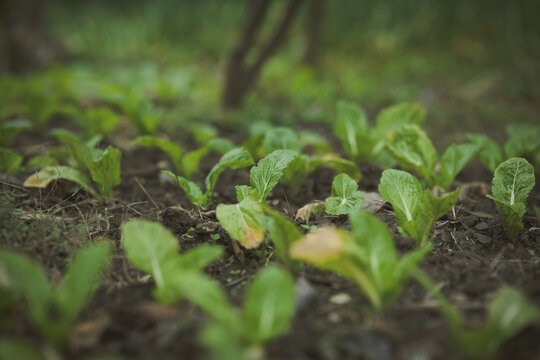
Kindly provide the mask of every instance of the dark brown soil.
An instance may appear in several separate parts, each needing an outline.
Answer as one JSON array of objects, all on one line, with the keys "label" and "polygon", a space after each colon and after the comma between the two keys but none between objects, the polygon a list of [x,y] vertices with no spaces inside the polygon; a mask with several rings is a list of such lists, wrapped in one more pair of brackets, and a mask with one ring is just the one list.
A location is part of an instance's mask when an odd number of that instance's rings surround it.
[{"label": "dark brown soil", "polygon": [[[215,218],[214,205],[206,213],[192,212],[188,200],[177,185],[159,177],[160,163],[168,159],[160,152],[147,149],[132,149],[123,151],[123,184],[116,189],[116,199],[107,204],[101,204],[73,186],[60,182],[43,191],[21,188],[23,178],[5,177],[0,184],[3,196],[0,246],[22,250],[44,265],[53,280],[60,280],[67,260],[83,243],[105,237],[117,244],[111,266],[98,293],[83,313],[70,341],[65,358],[80,359],[93,355],[120,355],[127,359],[205,359],[205,350],[198,344],[197,334],[206,320],[204,315],[185,301],[172,309],[153,302],[151,279],[128,264],[119,243],[121,224],[133,218],[144,218],[161,222],[177,236],[183,251],[203,243],[216,243],[226,247],[225,255],[206,271],[221,283],[234,302],[240,304],[244,287],[258,270],[268,262],[269,244],[257,251],[235,250],[230,239]],[[303,283],[302,299],[291,332],[267,345],[268,359],[380,359],[460,359],[445,322],[434,300],[412,279],[393,308],[373,315],[367,301],[352,282],[305,265],[298,280]],[[422,263],[422,268],[466,317],[468,326],[483,324],[486,307],[498,289],[507,285],[518,287],[536,304],[540,306],[540,230],[531,205],[540,203],[539,192],[533,192],[525,220],[525,231],[513,245],[506,240],[496,208],[484,195],[487,186],[470,187],[467,196],[456,204],[454,212],[437,221],[432,239],[435,247]],[[287,195],[283,186],[278,185],[269,198],[270,205],[292,218],[297,209],[309,202],[328,197],[334,172],[323,168],[312,174],[302,187],[302,192],[295,196]],[[500,349],[500,359],[540,359],[540,327],[534,326],[524,330]],[[249,183],[249,171],[226,172],[218,181],[216,202],[235,202],[234,185]],[[398,250],[402,253],[414,248],[414,241],[399,234],[391,207],[387,204],[376,214],[392,229]],[[459,183],[490,182],[490,175],[474,162],[458,178]],[[364,165],[360,190],[376,191],[382,170]],[[349,226],[346,217],[316,215],[309,224],[318,226],[330,223],[342,227]],[[333,295],[347,293],[351,300],[343,305],[330,301]],[[216,158],[212,156],[204,162],[202,174],[211,168]],[[47,214],[44,218],[22,217],[19,212]],[[28,334],[22,322],[16,326],[19,333]],[[218,240],[211,239],[211,234],[221,234]]]}]

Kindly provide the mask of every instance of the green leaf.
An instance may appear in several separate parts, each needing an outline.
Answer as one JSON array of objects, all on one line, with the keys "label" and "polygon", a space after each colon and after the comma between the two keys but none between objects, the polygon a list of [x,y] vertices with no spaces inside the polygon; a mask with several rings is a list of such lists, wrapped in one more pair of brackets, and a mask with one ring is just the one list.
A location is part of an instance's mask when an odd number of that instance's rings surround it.
[{"label": "green leaf", "polygon": [[435,179],[434,168],[439,159],[436,151],[426,133],[418,125],[405,125],[390,132],[387,137],[386,142],[386,147],[403,168],[416,171],[432,186]]},{"label": "green leaf", "polygon": [[68,272],[54,294],[54,301],[56,308],[60,313],[59,318],[53,323],[44,324],[41,330],[44,336],[49,338],[62,346],[69,333],[80,312],[92,297],[93,293],[97,290],[99,277],[106,265],[108,257],[111,251],[110,245],[106,243],[102,243],[86,247],[78,251],[71,263]]},{"label": "green leaf", "polygon": [[12,173],[16,173],[20,168],[21,162],[22,164],[23,157],[17,153],[9,149],[4,148],[0,148],[0,172]]},{"label": "green leaf", "polygon": [[162,170],[162,173],[176,180],[178,184],[188,197],[190,201],[194,205],[205,207],[206,205],[206,200],[205,196],[199,186],[183,177],[175,174],[168,170]]},{"label": "green leaf", "polygon": [[236,311],[229,302],[224,292],[216,281],[203,274],[191,271],[187,272],[178,272],[174,274],[175,276],[170,278],[169,285],[174,288],[177,293],[186,298],[192,303],[200,308],[214,319],[223,324],[230,330],[237,328],[238,324],[238,315]]},{"label": "green leaf", "polygon": [[[326,155],[320,159],[325,162],[328,166],[332,168],[338,173],[345,173],[353,179],[358,182],[361,178],[361,172],[357,165],[353,162],[349,160],[337,157]],[[317,162],[313,158],[312,163]]]},{"label": "green leaf", "polygon": [[334,133],[341,141],[345,151],[352,160],[356,161],[367,154],[371,153],[372,146],[365,144],[371,144],[368,131],[369,131],[367,120],[367,117],[364,110],[353,103],[339,102],[338,105],[338,117],[334,129]]},{"label": "green leaf", "polygon": [[174,261],[179,255],[179,243],[175,236],[167,229],[160,224],[143,220],[132,220],[122,226],[122,242],[126,255],[130,262],[138,268],[152,275],[153,278],[159,291],[165,288],[164,273],[163,269],[169,261]]},{"label": "green leaf", "polygon": [[385,136],[390,131],[404,125],[415,124],[419,125],[425,121],[425,111],[421,105],[414,103],[403,102],[384,109],[378,114],[376,121],[376,130],[381,136]]},{"label": "green leaf", "polygon": [[28,256],[11,251],[3,250],[0,253],[0,287],[9,291],[14,297],[14,301],[21,301],[24,307],[25,312],[34,325],[46,325],[48,318],[49,303],[52,297],[53,290],[47,277],[41,267],[30,259]]},{"label": "green leaf", "polygon": [[178,257],[174,264],[174,269],[179,270],[200,271],[222,256],[224,251],[222,247],[211,245],[203,244],[191,249],[182,255]]},{"label": "green leaf", "polygon": [[341,215],[339,214],[349,214],[361,208],[363,200],[363,196],[361,192],[357,191],[358,185],[356,181],[346,174],[339,174],[334,179],[332,184],[331,197],[326,199],[326,212],[329,214]]},{"label": "green leaf", "polygon": [[524,328],[530,324],[536,323],[540,323],[540,311],[523,295],[517,290],[510,288],[505,288],[500,290],[489,306],[488,313],[488,317],[485,325],[477,329],[468,330],[463,328],[453,335],[455,335],[463,351],[469,356],[473,358],[490,358],[495,355],[500,346],[505,342],[517,334]]},{"label": "green leaf", "polygon": [[156,147],[160,149],[166,153],[172,161],[176,168],[176,171],[182,174],[184,173],[182,161],[182,150],[180,146],[171,141],[153,136],[146,135],[137,137],[134,141],[135,144],[146,147]]},{"label": "green leaf", "polygon": [[230,205],[219,204],[216,210],[216,215],[221,225],[228,233],[231,238],[238,241],[247,249],[256,248],[261,244],[264,239],[265,231],[264,227],[260,224],[258,219],[263,213],[261,204],[257,201],[247,198],[238,203]]},{"label": "green leaf", "polygon": [[494,200],[499,210],[504,216],[507,234],[512,241],[516,240],[523,226],[522,219],[525,213],[528,196],[535,184],[534,168],[524,158],[510,158],[499,165],[495,171],[493,179],[492,195],[486,195],[490,198]]},{"label": "green leaf", "polygon": [[303,154],[300,154],[292,160],[284,171],[282,181],[287,187],[287,191],[291,194],[296,194],[300,186],[309,173],[315,169],[315,166],[313,166],[311,161],[313,158]]},{"label": "green leaf", "polygon": [[258,193],[260,201],[266,199],[266,198],[282,176],[284,171],[298,154],[297,152],[290,150],[276,150],[265,157],[254,167],[250,170],[250,184]]},{"label": "green leaf", "polygon": [[102,158],[93,164],[92,179],[100,186],[98,186],[101,193],[105,198],[111,198],[113,195],[113,188],[121,183],[121,151],[109,145],[103,154]]},{"label": "green leaf", "polygon": [[184,173],[187,178],[189,179],[195,174],[199,171],[199,165],[201,160],[212,151],[215,151],[219,153],[223,154],[233,149],[234,145],[229,141],[225,139],[217,138],[211,140],[204,146],[196,150],[191,151],[184,155],[181,162],[181,167],[182,171],[179,170],[180,173]]},{"label": "green leaf", "polygon": [[453,181],[457,175],[465,166],[468,163],[476,156],[480,149],[479,145],[475,144],[461,144],[459,145],[453,144],[447,148],[441,158],[441,164],[440,175],[437,179],[437,184],[444,189],[448,191]]},{"label": "green leaf", "polygon": [[253,158],[252,158],[250,153],[246,149],[239,147],[231,150],[224,154],[220,160],[211,170],[207,176],[205,180],[206,190],[207,197],[211,198],[211,195],[216,182],[221,173],[227,169],[237,169],[249,166],[254,164]]},{"label": "green leaf", "polygon": [[294,263],[289,254],[289,250],[292,244],[297,241],[302,237],[302,233],[295,224],[280,213],[266,206],[264,209],[266,219],[264,226],[268,231],[268,237],[274,244],[276,256],[290,269],[297,271],[299,270],[298,264]]},{"label": "green leaf", "polygon": [[388,169],[383,171],[378,189],[382,197],[387,201],[391,203],[393,207],[399,222],[413,222],[413,215],[422,194],[422,187],[418,180],[412,175],[404,171]]},{"label": "green leaf", "polygon": [[294,313],[295,300],[294,283],[290,275],[284,270],[276,266],[270,265],[259,272],[253,281],[247,288],[244,302],[243,317],[243,325],[242,329],[251,344],[261,344],[284,333],[289,330]]},{"label": "green leaf", "polygon": [[498,165],[504,161],[504,156],[502,148],[495,142],[488,137],[484,135],[478,134],[467,134],[467,139],[473,143],[479,145],[481,149],[479,153],[481,161],[484,165],[489,171],[494,172]]},{"label": "green leaf", "polygon": [[86,134],[90,136],[97,135],[97,134],[106,135],[112,133],[117,127],[120,121],[118,114],[106,107],[98,107],[96,108],[90,108],[85,110],[83,119],[80,123]]},{"label": "green leaf", "polygon": [[64,179],[75,183],[94,197],[99,199],[100,197],[91,186],[84,174],[73,168],[65,166],[50,166],[43,169],[27,178],[23,185],[26,187],[31,187],[46,188],[53,180]]},{"label": "green leaf", "polygon": [[255,193],[254,189],[247,185],[236,185],[235,188],[237,197],[237,201],[240,202],[245,199],[248,198],[252,198],[254,201],[255,197]]}]

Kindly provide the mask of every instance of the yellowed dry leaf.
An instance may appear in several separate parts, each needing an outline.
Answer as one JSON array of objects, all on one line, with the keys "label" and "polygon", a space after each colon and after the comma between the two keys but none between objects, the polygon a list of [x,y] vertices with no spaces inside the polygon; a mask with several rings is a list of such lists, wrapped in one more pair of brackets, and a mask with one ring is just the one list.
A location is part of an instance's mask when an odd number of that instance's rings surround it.
[{"label": "yellowed dry leaf", "polygon": [[324,211],[325,206],[325,202],[323,201],[317,200],[313,202],[308,204],[297,210],[295,217],[295,221],[299,220],[305,223],[309,223],[309,218],[310,220],[311,215],[318,213],[316,212]]},{"label": "yellowed dry leaf", "polygon": [[320,264],[341,257],[343,250],[343,242],[345,237],[348,236],[347,232],[333,227],[325,227],[317,230],[306,235],[301,239],[292,245],[290,252],[291,256],[296,259],[303,260],[316,264]]}]

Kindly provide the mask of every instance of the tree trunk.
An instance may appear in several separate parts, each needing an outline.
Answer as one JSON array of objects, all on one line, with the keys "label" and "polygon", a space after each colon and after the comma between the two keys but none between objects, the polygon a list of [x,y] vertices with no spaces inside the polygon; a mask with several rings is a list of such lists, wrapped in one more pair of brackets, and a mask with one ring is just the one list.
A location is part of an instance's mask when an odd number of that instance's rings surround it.
[{"label": "tree trunk", "polygon": [[309,65],[314,65],[317,63],[319,56],[320,34],[320,29],[322,24],[324,9],[323,0],[310,0],[306,18],[306,47],[303,59],[303,63]]},{"label": "tree trunk", "polygon": [[289,29],[300,7],[300,4],[305,0],[291,0],[285,10],[280,22],[271,35],[256,57],[254,62],[250,64],[245,63],[247,56],[255,45],[255,39],[260,29],[262,22],[267,15],[271,0],[260,0],[256,1],[250,1],[248,17],[248,21],[244,27],[241,38],[235,46],[232,51],[229,58],[225,76],[225,82],[222,94],[222,106],[226,109],[236,109],[241,106],[246,94],[255,84],[265,63],[275,52],[284,40]]}]

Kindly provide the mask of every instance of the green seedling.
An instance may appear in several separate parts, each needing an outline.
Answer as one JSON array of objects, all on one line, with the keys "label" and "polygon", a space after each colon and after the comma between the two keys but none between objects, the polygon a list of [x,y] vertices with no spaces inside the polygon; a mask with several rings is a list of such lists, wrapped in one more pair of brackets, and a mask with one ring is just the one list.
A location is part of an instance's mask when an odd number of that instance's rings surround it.
[{"label": "green seedling", "polygon": [[160,302],[171,305],[177,303],[182,296],[178,291],[175,284],[183,277],[193,273],[209,281],[211,280],[202,273],[203,269],[222,256],[223,250],[220,246],[203,245],[190,250],[184,254],[180,254],[179,240],[167,229],[158,223],[142,220],[134,220],[122,225],[122,245],[130,262],[135,266],[151,275],[155,283],[154,297]]},{"label": "green seedling", "polygon": [[148,135],[138,137],[134,141],[135,144],[147,147],[156,147],[165,152],[169,157],[175,166],[177,173],[190,179],[199,171],[199,164],[202,159],[212,151],[216,151],[219,153],[224,154],[234,148],[234,145],[228,140],[218,138],[209,140],[205,145],[198,149],[184,154],[182,148],[175,143],[169,140]]},{"label": "green seedling", "polygon": [[519,233],[524,227],[522,219],[526,211],[527,199],[531,190],[535,184],[534,168],[524,158],[511,158],[501,163],[496,169],[493,178],[492,195],[486,195],[494,201],[497,207],[504,217],[506,234],[514,242],[518,237]]},{"label": "green seedling", "polygon": [[264,202],[271,191],[276,185],[282,176],[284,171],[298,153],[291,150],[277,150],[260,160],[257,166],[253,167],[250,172],[250,186],[244,185],[236,187],[238,204],[219,204],[216,209],[216,215],[221,225],[229,234],[231,238],[238,241],[245,247],[249,249],[258,247],[264,239],[265,233],[264,227],[261,223],[261,218],[264,214]]},{"label": "green seedling", "polygon": [[66,115],[75,121],[86,137],[92,137],[98,135],[108,135],[114,132],[120,123],[120,119],[119,115],[108,107],[96,107],[85,109],[81,109],[79,106],[69,105],[63,108],[59,111],[62,115]]},{"label": "green seedling", "polygon": [[308,234],[299,241],[292,245],[290,252],[292,258],[309,263],[320,268],[332,271],[353,280],[370,301],[373,307],[377,309],[391,306],[402,291],[404,284],[417,268],[417,266],[433,246],[429,243],[418,249],[410,252],[399,258],[397,254],[391,233],[384,223],[374,216],[364,211],[360,210],[349,215],[352,231],[350,232],[334,228],[321,228],[314,232]]},{"label": "green seedling", "polygon": [[429,188],[437,186],[447,191],[450,189],[454,179],[464,166],[476,156],[480,150],[480,146],[476,144],[454,144],[448,147],[440,159],[440,169],[438,174],[435,169],[439,162],[439,157],[431,141],[423,130],[418,125],[405,125],[388,133],[386,140],[386,146],[389,151],[403,168],[417,172],[424,180]]},{"label": "green seedling", "polygon": [[441,196],[434,195],[428,190],[423,191],[420,182],[412,175],[404,171],[390,169],[383,171],[378,190],[381,195],[384,199],[392,204],[396,215],[399,230],[403,235],[411,237],[415,239],[418,246],[422,246],[428,241],[435,221],[450,211],[451,211],[459,195],[459,189]]},{"label": "green seedling", "polygon": [[499,290],[488,306],[487,319],[484,325],[473,329],[465,327],[465,318],[447,299],[439,289],[424,272],[418,270],[414,275],[419,282],[426,288],[437,301],[449,325],[453,339],[461,352],[469,359],[492,359],[497,358],[497,351],[503,344],[531,324],[540,324],[540,309],[533,304],[519,291],[513,288],[503,288]]},{"label": "green seedling", "polygon": [[[32,344],[25,340],[14,338],[4,338],[0,340],[0,360],[20,359],[31,360],[48,360],[40,352],[37,348],[32,345]],[[54,355],[58,356],[57,354]]]},{"label": "green seedling", "polygon": [[221,173],[227,169],[240,169],[252,165],[254,162],[249,152],[243,148],[234,148],[223,155],[219,162],[211,169],[205,180],[206,191],[203,193],[200,187],[196,184],[181,176],[175,174],[167,170],[161,171],[165,174],[176,180],[178,184],[186,194],[193,205],[203,209],[208,207],[211,204],[213,191],[217,180]]},{"label": "green seedling", "polygon": [[363,200],[363,195],[358,189],[358,183],[346,174],[339,174],[333,180],[332,185],[331,196],[326,199],[326,213],[336,215],[350,214],[357,210],[361,209]]},{"label": "green seedling", "polygon": [[[76,135],[66,130],[55,130],[54,135],[67,145],[72,156],[72,160],[73,167],[67,166],[47,166],[43,168],[38,172],[26,179],[24,186],[31,187],[38,187],[43,188],[48,186],[53,180],[64,179],[75,183],[96,198],[104,200],[113,197],[113,188],[121,183],[121,151],[109,145],[105,150],[94,148],[101,139],[98,135],[85,142],[84,142]],[[99,193],[95,191],[90,182],[89,177],[98,185]]]},{"label": "green seedling", "polygon": [[251,283],[246,288],[243,308],[239,311],[230,304],[224,293],[215,282],[210,280],[201,282],[200,278],[194,277],[188,281],[178,281],[178,286],[189,300],[200,308],[212,318],[211,323],[205,327],[200,335],[201,341],[210,351],[213,358],[223,360],[264,360],[264,343],[285,333],[289,330],[294,313],[295,302],[294,281],[286,271],[274,265],[270,265],[259,272]]},{"label": "green seedling", "polygon": [[99,277],[106,265],[108,256],[111,250],[109,244],[100,243],[79,250],[70,265],[67,273],[63,280],[58,286],[54,286],[50,283],[41,267],[24,255],[6,250],[0,251],[0,288],[4,290],[13,305],[22,304],[26,316],[29,322],[39,333],[46,340],[59,350],[63,349],[70,331],[80,312],[90,299],[97,288]]},{"label": "green seedling", "polygon": [[525,124],[515,124],[507,127],[506,130],[509,136],[507,141],[502,147],[488,137],[482,134],[468,134],[467,136],[470,141],[481,146],[480,158],[485,167],[493,173],[498,165],[502,163],[503,161],[512,157],[533,157],[536,167],[540,166],[540,126]]},{"label": "green seedling", "polygon": [[385,167],[393,166],[395,162],[385,150],[385,138],[388,132],[400,126],[407,124],[421,124],[425,118],[425,111],[420,105],[412,103],[402,103],[394,105],[383,110],[377,116],[375,127],[370,127],[368,123],[367,116],[363,109],[352,103],[340,102],[338,105],[338,118],[334,130],[335,135],[341,140],[343,147],[349,158],[356,162],[364,161],[371,162],[375,162]]}]

